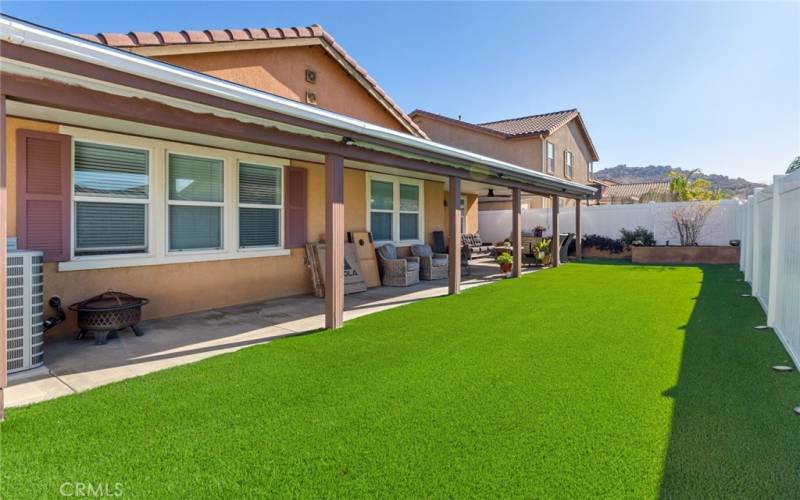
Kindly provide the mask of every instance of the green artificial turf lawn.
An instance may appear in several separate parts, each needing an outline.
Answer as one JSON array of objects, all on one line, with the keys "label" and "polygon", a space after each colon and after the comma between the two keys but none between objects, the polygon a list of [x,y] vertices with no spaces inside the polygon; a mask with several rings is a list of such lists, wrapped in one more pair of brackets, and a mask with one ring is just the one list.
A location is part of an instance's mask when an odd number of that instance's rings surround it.
[{"label": "green artificial turf lawn", "polygon": [[800,490],[800,418],[791,412],[800,402],[800,375],[773,373],[770,366],[789,359],[773,333],[751,329],[765,320],[756,300],[739,296],[748,289],[733,266],[673,267],[586,263],[574,264],[466,291],[459,296],[433,299],[349,321],[341,330],[289,338],[25,408],[9,410],[2,426],[2,498],[56,497],[63,482],[120,485],[124,496],[153,498],[270,496],[277,497],[593,497],[675,498],[792,497]]}]

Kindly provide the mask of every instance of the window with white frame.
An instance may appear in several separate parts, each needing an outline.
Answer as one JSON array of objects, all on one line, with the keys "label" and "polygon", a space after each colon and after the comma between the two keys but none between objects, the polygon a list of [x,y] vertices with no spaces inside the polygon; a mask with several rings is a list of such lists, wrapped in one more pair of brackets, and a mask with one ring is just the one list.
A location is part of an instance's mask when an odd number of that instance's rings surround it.
[{"label": "window with white frame", "polygon": [[409,244],[421,241],[423,232],[423,181],[382,176],[371,174],[367,182],[369,211],[367,224],[375,242],[389,242]]},{"label": "window with white frame", "polygon": [[565,172],[564,173],[565,177],[570,178],[574,178],[573,155],[570,151],[565,151],[564,156],[564,164],[565,164],[564,168]]},{"label": "window with white frame", "polygon": [[555,145],[549,141],[546,142],[547,162],[547,172],[551,174],[555,172]]},{"label": "window with white frame", "polygon": [[240,162],[238,171],[239,189],[238,207],[239,211],[239,248],[276,247],[281,247],[282,193],[282,168]]},{"label": "window with white frame", "polygon": [[74,205],[74,256],[83,256],[146,253],[148,249],[147,227],[150,198],[149,150],[80,141],[74,143],[73,201]]},{"label": "window with white frame", "polygon": [[223,249],[224,161],[220,159],[208,158],[180,154],[168,153],[168,229],[169,251]]}]

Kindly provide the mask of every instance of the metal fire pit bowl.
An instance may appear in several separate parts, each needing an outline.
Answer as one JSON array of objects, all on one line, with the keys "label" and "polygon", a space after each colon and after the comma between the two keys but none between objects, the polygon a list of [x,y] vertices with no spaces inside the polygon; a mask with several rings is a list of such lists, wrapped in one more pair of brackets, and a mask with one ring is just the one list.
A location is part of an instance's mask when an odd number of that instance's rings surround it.
[{"label": "metal fire pit bowl", "polygon": [[92,332],[97,345],[105,344],[109,335],[128,327],[132,329],[136,336],[140,336],[144,333],[137,326],[141,319],[141,307],[149,303],[148,299],[134,296],[124,293],[110,290],[101,294],[72,305],[68,309],[78,312],[78,325],[80,329],[77,338],[82,339],[88,332]]}]

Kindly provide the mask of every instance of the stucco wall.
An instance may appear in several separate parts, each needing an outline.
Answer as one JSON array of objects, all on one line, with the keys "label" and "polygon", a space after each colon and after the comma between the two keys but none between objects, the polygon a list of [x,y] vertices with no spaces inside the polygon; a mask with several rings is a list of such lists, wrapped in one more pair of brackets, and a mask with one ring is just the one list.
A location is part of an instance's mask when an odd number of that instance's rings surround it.
[{"label": "stucco wall", "polygon": [[417,115],[413,119],[425,132],[434,141],[453,146],[535,170],[541,171],[541,147],[537,138],[528,138],[511,140],[471,130],[460,126],[423,116]]},{"label": "stucco wall", "polygon": [[[361,119],[399,131],[408,131],[338,63],[320,46],[299,46],[294,47],[157,56],[157,58],[170,63],[301,102],[306,102],[306,91],[316,93],[318,107]],[[305,80],[305,69],[314,69],[317,74],[317,82],[312,84]]]},{"label": "stucco wall", "polygon": [[[308,293],[312,291],[310,274],[304,263],[305,249],[293,249],[289,256],[277,256],[90,270],[58,271],[58,263],[46,263],[45,268],[45,297],[60,296],[66,305],[79,301],[109,289],[119,290],[149,298],[151,302],[144,310],[144,317],[148,319],[237,304]],[[58,132],[58,125],[9,117],[8,122],[7,143],[8,206],[4,215],[7,219],[9,236],[16,236],[16,130],[21,128],[53,132]],[[325,192],[324,165],[292,160],[291,165],[306,168],[308,172],[307,221],[308,238],[312,241],[324,236],[325,226],[324,210]],[[347,231],[363,231],[366,227],[366,172],[359,170],[345,169],[345,227]],[[444,183],[425,180],[425,239],[430,242],[433,230],[447,230]],[[477,227],[478,217],[476,196],[468,196],[468,214],[470,227]],[[48,335],[75,331],[74,318],[71,311],[68,322]],[[400,249],[404,255],[408,249]]]}]

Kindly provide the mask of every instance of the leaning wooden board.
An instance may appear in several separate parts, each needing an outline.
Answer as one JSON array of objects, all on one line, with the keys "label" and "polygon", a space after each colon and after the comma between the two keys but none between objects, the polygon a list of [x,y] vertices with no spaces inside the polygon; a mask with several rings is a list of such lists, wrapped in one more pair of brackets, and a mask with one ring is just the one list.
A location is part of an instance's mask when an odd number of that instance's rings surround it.
[{"label": "leaning wooden board", "polygon": [[369,288],[376,287],[381,285],[376,255],[372,237],[370,232],[348,232],[348,241],[354,244],[356,249],[364,278],[365,285]]},{"label": "leaning wooden board", "polygon": [[[356,250],[354,244],[350,243],[345,243],[344,276],[344,290],[345,294],[355,293],[365,291],[366,287],[364,281]],[[310,243],[306,245],[309,264],[314,282],[315,296],[324,297],[325,270],[325,243]]]}]

